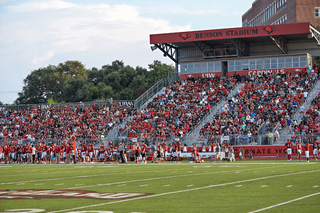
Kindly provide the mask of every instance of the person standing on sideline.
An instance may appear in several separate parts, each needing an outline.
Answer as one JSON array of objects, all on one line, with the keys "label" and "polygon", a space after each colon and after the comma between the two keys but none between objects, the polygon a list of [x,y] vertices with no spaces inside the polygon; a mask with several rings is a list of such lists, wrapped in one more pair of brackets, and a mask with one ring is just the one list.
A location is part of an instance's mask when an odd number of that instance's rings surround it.
[{"label": "person standing on sideline", "polygon": [[120,162],[118,163],[124,164],[125,163],[124,154],[124,146],[122,142],[120,142],[119,145],[118,149],[120,156]]},{"label": "person standing on sideline", "polygon": [[155,141],[153,145],[151,145],[151,149],[153,156],[152,162],[158,163],[157,154],[157,146]]},{"label": "person standing on sideline", "polygon": [[313,160],[318,161],[318,148],[320,144],[317,140],[314,142],[313,143]]},{"label": "person standing on sideline", "polygon": [[309,142],[307,141],[306,145],[304,147],[305,154],[307,161],[305,162],[309,162]]},{"label": "person standing on sideline", "polygon": [[60,159],[61,149],[59,145],[54,144],[54,149],[56,161],[57,164],[60,164]]},{"label": "person standing on sideline", "polygon": [[146,149],[147,147],[145,143],[143,142],[145,141],[142,141],[141,150],[142,161],[141,164],[147,164],[146,153]]},{"label": "person standing on sideline", "polygon": [[34,145],[32,145],[32,164],[36,163],[35,162],[36,152],[36,147],[35,149]]},{"label": "person standing on sideline", "polygon": [[68,142],[66,149],[66,163],[68,164],[72,163],[71,162],[72,148]]},{"label": "person standing on sideline", "polygon": [[137,163],[137,165],[140,161],[140,152],[141,148],[138,142],[136,142],[135,147],[135,163]]},{"label": "person standing on sideline", "polygon": [[302,149],[301,141],[300,140],[298,141],[296,147],[297,145],[297,157],[296,161],[299,161],[297,160],[301,161],[301,157]]},{"label": "person standing on sideline", "polygon": [[292,159],[292,148],[293,144],[288,138],[288,140],[285,145],[285,146],[287,149],[288,162],[289,161],[293,160]]},{"label": "person standing on sideline", "polygon": [[216,154],[215,159],[213,163],[215,163],[218,158],[219,158],[219,165],[221,162],[221,148],[220,143],[217,143],[216,147],[215,145],[215,150]]}]

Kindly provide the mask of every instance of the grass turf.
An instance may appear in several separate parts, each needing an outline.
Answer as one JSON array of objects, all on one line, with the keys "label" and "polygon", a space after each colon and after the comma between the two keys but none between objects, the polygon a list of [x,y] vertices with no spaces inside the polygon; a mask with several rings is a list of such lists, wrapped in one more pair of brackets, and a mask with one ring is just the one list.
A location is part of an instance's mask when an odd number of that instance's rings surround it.
[{"label": "grass turf", "polygon": [[[103,193],[150,193],[141,197],[110,200],[83,198],[39,198],[14,200],[10,199],[0,199],[0,212],[15,209],[43,209],[47,212],[68,212],[93,211],[97,212],[108,211],[117,213],[140,212],[250,212],[320,192],[320,162],[258,161],[240,162],[215,164],[210,163],[192,164],[187,163],[175,164],[169,164],[126,165],[110,164],[47,165],[0,165],[0,190],[43,189],[52,189],[57,190],[62,189],[85,190]],[[310,197],[262,211],[263,212],[319,212],[320,206],[320,193]]]}]

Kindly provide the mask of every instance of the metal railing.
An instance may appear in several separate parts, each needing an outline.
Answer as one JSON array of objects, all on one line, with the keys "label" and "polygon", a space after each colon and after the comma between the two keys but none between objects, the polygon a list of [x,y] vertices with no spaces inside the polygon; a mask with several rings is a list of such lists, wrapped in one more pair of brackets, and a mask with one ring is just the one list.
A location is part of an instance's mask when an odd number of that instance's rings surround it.
[{"label": "metal railing", "polygon": [[174,73],[169,72],[168,74],[168,78],[163,78],[160,80],[155,84],[139,97],[134,101],[134,104],[137,110],[141,110],[142,107],[151,99],[163,88],[169,86],[170,86],[177,80]]}]

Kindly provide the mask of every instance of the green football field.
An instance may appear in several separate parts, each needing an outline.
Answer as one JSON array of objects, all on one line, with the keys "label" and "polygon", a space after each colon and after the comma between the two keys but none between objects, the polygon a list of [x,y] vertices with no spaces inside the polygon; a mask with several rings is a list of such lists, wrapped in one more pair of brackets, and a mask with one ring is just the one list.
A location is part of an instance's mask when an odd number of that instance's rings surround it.
[{"label": "green football field", "polygon": [[223,162],[219,164],[206,163],[156,164],[139,165],[133,164],[126,165],[110,164],[45,165],[0,165],[0,212],[78,212],[102,213],[111,212],[120,213],[146,212],[271,212],[320,212],[320,162],[291,162],[277,160],[279,161],[244,161],[232,163]]}]

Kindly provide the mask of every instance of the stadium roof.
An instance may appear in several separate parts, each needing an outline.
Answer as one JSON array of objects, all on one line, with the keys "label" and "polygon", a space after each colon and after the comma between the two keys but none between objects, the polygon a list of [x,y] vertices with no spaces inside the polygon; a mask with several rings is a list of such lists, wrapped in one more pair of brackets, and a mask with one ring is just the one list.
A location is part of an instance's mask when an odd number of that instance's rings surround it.
[{"label": "stadium roof", "polygon": [[167,43],[174,44],[178,46],[183,45],[182,43],[186,43],[194,41],[217,41],[233,39],[246,38],[257,38],[257,39],[265,37],[274,36],[283,36],[295,38],[299,38],[292,35],[301,35],[301,37],[305,37],[306,34],[310,34],[312,26],[307,22],[303,23],[299,23],[287,24],[275,25],[263,26],[247,27],[233,28],[217,29],[197,31],[177,32],[173,33],[155,34],[150,34],[150,44]]},{"label": "stadium roof", "polygon": [[300,23],[262,26],[248,27],[230,28],[195,31],[177,32],[172,33],[154,34],[150,34],[150,44],[155,45],[151,47],[152,50],[159,49],[167,56],[171,58],[173,61],[177,62],[175,51],[180,48],[196,47],[203,52],[203,50],[226,42],[231,42],[245,55],[245,50],[241,48],[242,44],[246,44],[250,45],[250,43],[263,44],[267,41],[273,40],[275,44],[280,49],[283,54],[287,54],[286,45],[287,41],[298,41],[300,42],[309,41],[314,38],[317,44],[320,45],[320,32],[308,22]]}]

